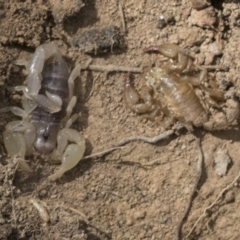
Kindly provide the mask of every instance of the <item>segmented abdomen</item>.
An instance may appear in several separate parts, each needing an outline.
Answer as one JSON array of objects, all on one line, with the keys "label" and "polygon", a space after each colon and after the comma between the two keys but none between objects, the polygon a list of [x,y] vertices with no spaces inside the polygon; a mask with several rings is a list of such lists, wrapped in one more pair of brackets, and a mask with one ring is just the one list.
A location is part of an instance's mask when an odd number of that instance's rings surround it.
[{"label": "segmented abdomen", "polygon": [[178,116],[185,119],[185,121],[191,122],[196,126],[200,125],[203,122],[207,120],[207,114],[199,98],[190,84],[186,83],[181,83],[176,87],[177,88],[172,90],[170,95],[168,96],[169,98],[170,104],[173,109],[174,113]]},{"label": "segmented abdomen", "polygon": [[60,128],[61,121],[65,114],[69,96],[68,83],[69,74],[67,65],[64,59],[62,59],[55,61],[51,62],[47,61],[44,66],[42,73],[42,86],[39,93],[45,95],[46,90],[47,91],[60,97],[61,97],[63,103],[60,111],[55,113],[50,113],[46,111],[41,107],[37,107],[32,113],[31,123],[33,124],[36,129],[37,133],[36,140],[34,144],[35,150],[43,154],[48,154],[52,152],[56,145],[57,135]]}]

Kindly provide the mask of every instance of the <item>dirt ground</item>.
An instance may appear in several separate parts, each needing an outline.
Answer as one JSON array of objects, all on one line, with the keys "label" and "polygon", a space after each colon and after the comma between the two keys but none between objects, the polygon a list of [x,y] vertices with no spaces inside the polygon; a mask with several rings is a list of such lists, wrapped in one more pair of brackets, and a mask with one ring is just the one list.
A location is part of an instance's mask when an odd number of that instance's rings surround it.
[{"label": "dirt ground", "polygon": [[[197,128],[195,133],[201,140],[204,159],[203,172],[188,216],[184,221],[181,238],[176,236],[177,227],[186,207],[196,180],[196,167],[199,151],[193,135],[183,130],[155,144],[150,144],[139,141],[129,143],[123,148],[114,151],[104,156],[83,160],[73,169],[56,182],[48,182],[46,178],[58,168],[45,157],[27,157],[35,174],[30,174],[20,171],[15,171],[15,165],[12,159],[8,157],[1,136],[0,185],[0,239],[76,239],[93,240],[102,239],[125,240],[218,239],[240,239],[239,225],[240,209],[240,184],[237,180],[223,195],[219,200],[197,223],[191,234],[187,236],[194,224],[203,213],[205,208],[213,203],[223,189],[229,185],[239,174],[240,164],[239,158],[240,152],[239,144],[240,136],[239,124],[235,124],[227,130],[212,132]],[[158,0],[120,1],[115,0],[77,1],[17,0],[5,1],[1,0],[0,5],[0,93],[1,101],[0,108],[6,106],[20,106],[20,93],[8,93],[6,86],[22,85],[26,78],[22,69],[12,64],[15,59],[29,59],[40,44],[53,41],[58,45],[71,70],[77,63],[85,63],[91,55],[93,60],[92,64],[132,67],[150,67],[158,60],[159,55],[143,53],[143,49],[152,44],[175,43],[188,50],[200,65],[218,65],[224,68],[211,71],[220,86],[233,86],[236,97],[240,96],[239,62],[240,10],[238,0],[212,0],[212,6],[199,10],[193,9],[190,0]],[[83,133],[87,142],[87,148],[85,156],[102,151],[126,138],[140,135],[151,137],[158,135],[164,130],[160,122],[145,121],[127,108],[123,100],[123,82],[126,72],[110,72],[82,71],[81,78],[77,80],[75,88],[78,100],[75,112],[79,112],[81,117],[73,127]],[[119,27],[121,40],[118,47],[114,45],[100,53],[88,55],[80,46],[73,45],[72,39],[81,36],[91,29],[102,29],[111,25]],[[214,170],[214,157],[218,149],[223,149],[231,159],[226,175],[219,177]],[[37,210],[28,200],[35,198],[48,212],[50,219],[49,223],[44,223]],[[1,133],[8,122],[18,119],[12,113],[2,114],[0,123]],[[138,73],[133,74],[136,87],[140,89],[145,79]]]}]

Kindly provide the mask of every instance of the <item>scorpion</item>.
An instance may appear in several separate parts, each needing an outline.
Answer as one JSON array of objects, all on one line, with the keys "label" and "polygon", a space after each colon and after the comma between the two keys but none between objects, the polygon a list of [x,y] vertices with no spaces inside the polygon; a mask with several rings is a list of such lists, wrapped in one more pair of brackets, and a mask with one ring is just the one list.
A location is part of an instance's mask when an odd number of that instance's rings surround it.
[{"label": "scorpion", "polygon": [[59,169],[47,178],[53,181],[61,177],[67,171],[75,167],[82,158],[85,151],[85,139],[78,131],[70,128],[73,122],[78,118],[78,114],[71,115],[77,99],[73,94],[74,85],[74,81],[80,73],[80,65],[76,65],[70,75],[67,64],[62,55],[58,47],[54,42],[41,45],[37,47],[30,62],[23,60],[16,60],[15,63],[19,65],[24,65],[28,71],[27,82],[27,86],[20,86],[10,87],[11,91],[21,91],[23,94],[21,100],[23,108],[13,106],[0,109],[0,113],[11,111],[14,114],[22,118],[21,120],[15,120],[7,124],[3,133],[3,141],[8,154],[12,157],[18,156],[18,167],[28,172],[34,172],[25,160],[25,156],[32,155],[38,153],[44,155],[50,155],[51,159],[62,162]]},{"label": "scorpion", "polygon": [[[193,64],[193,58],[187,54],[176,44],[167,43],[160,45],[153,45],[143,50],[148,53],[158,53],[165,56],[160,67],[155,67],[148,71],[145,77],[146,83],[144,94],[140,95],[135,88],[131,79],[130,73],[125,77],[124,92],[124,99],[128,107],[134,112],[138,114],[144,114],[145,118],[154,119],[158,116],[161,120],[165,115],[168,119],[165,123],[166,128],[177,120],[188,130],[192,132],[194,127],[202,127],[209,131],[214,130],[220,130],[225,129],[236,120],[239,114],[239,102],[233,98],[227,99],[221,90],[213,89],[206,85],[207,71],[205,67],[199,74],[199,68]],[[215,116],[212,115],[217,110]],[[212,85],[209,80],[209,85]]]}]

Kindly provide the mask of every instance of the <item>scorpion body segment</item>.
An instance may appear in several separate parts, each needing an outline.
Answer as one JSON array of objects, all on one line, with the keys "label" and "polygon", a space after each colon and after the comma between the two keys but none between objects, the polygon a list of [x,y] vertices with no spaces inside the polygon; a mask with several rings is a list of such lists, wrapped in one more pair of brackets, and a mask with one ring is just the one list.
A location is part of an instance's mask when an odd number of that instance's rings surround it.
[{"label": "scorpion body segment", "polygon": [[[125,80],[124,97],[125,101],[132,111],[150,116],[151,119],[162,113],[166,116],[170,118],[171,122],[175,119],[181,122],[189,131],[193,131],[193,126],[199,127],[203,127],[208,130],[218,130],[225,129],[236,120],[239,114],[239,101],[232,99],[225,99],[223,92],[217,89],[212,89],[203,83],[207,76],[206,69],[199,74],[196,67],[193,63],[193,59],[187,55],[175,44],[165,44],[158,46],[151,46],[145,49],[145,52],[155,52],[160,53],[167,58],[162,62],[162,66],[151,69],[145,76],[147,93],[140,95],[133,85],[130,79],[130,73],[126,76]],[[216,117],[211,114],[217,111],[217,112]]]},{"label": "scorpion body segment", "polygon": [[37,152],[44,155],[49,154],[52,159],[62,162],[60,169],[50,176],[48,180],[55,180],[63,175],[67,171],[74,167],[81,159],[85,150],[85,138],[77,131],[70,128],[72,123],[78,118],[78,113],[71,116],[72,110],[76,102],[76,96],[73,96],[74,80],[80,73],[80,66],[78,65],[74,68],[71,74],[69,74],[67,65],[60,51],[55,43],[47,43],[39,46],[35,52],[30,63],[23,60],[17,60],[16,63],[20,65],[25,65],[29,73],[27,79],[27,86],[18,86],[10,88],[14,91],[23,91],[22,102],[23,109],[16,107],[7,107],[0,109],[0,113],[11,111],[16,115],[21,117],[23,120],[12,121],[6,125],[6,129],[3,135],[4,143],[8,153],[11,156],[18,155],[20,159],[18,162],[19,167],[26,171],[31,172],[32,170],[25,160],[25,155],[29,155]]}]

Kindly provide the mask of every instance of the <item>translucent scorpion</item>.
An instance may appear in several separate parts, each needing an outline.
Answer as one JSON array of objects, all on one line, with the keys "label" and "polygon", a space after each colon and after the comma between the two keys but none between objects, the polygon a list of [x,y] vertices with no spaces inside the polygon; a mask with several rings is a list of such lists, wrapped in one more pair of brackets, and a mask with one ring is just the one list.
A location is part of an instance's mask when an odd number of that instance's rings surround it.
[{"label": "translucent scorpion", "polygon": [[144,51],[150,53],[152,52],[161,53],[165,58],[160,67],[153,68],[145,75],[146,83],[146,90],[142,97],[134,87],[129,74],[125,77],[124,98],[126,103],[132,111],[141,114],[145,114],[146,117],[152,119],[161,114],[168,117],[165,126],[168,126],[176,120],[182,123],[189,131],[193,131],[193,126],[199,127],[203,127],[208,130],[218,130],[225,129],[236,120],[239,114],[239,101],[232,98],[226,99],[222,91],[218,89],[209,87],[211,84],[217,86],[209,81],[205,81],[207,77],[207,71],[202,71],[199,75],[199,71],[193,63],[193,59],[189,56],[184,54],[178,46],[174,44],[170,44],[166,43],[158,46],[151,46]]},{"label": "translucent scorpion", "polygon": [[73,168],[82,159],[85,149],[85,139],[78,131],[70,128],[71,124],[78,118],[78,113],[71,116],[72,110],[75,105],[77,98],[73,96],[74,80],[80,73],[80,67],[78,64],[70,74],[66,63],[59,49],[55,43],[49,43],[38,46],[30,62],[22,60],[16,60],[16,64],[25,66],[29,73],[27,79],[27,86],[17,86],[12,88],[13,91],[23,91],[22,102],[23,109],[18,107],[7,107],[0,109],[0,114],[9,111],[22,118],[22,120],[16,120],[7,124],[3,136],[4,143],[7,151],[10,156],[19,155],[18,166],[29,173],[33,171],[25,160],[25,155],[31,155],[37,152],[44,155],[50,155],[51,159],[61,161],[61,166],[55,173],[49,176],[49,180],[55,180],[61,177],[67,171]]}]

